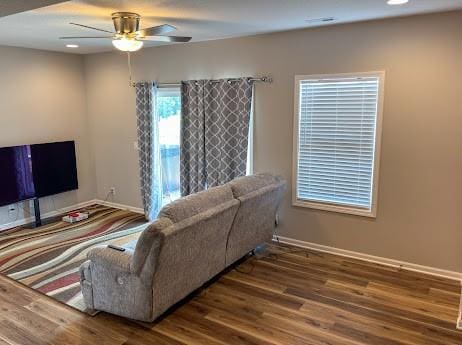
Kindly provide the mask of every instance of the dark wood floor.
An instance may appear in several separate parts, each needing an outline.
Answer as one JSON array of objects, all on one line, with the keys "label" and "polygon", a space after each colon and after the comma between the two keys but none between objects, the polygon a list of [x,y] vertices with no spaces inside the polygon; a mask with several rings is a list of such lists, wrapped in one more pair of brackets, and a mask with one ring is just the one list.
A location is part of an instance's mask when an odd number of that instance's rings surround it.
[{"label": "dark wood floor", "polygon": [[0,276],[0,344],[69,344],[128,345],[151,344],[321,344],[326,345],[381,344],[418,344],[437,345],[462,344],[462,332],[455,329],[459,302],[460,286],[458,282],[378,265],[342,257],[273,244],[257,258],[252,257],[191,298],[154,324],[137,323],[103,313],[92,318]]}]

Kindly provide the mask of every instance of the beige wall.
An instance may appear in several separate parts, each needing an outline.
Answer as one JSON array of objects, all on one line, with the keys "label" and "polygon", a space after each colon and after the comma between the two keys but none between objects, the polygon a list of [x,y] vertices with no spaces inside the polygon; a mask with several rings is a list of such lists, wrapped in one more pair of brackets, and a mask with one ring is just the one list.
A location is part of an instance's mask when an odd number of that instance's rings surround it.
[{"label": "beige wall", "polygon": [[[83,60],[81,56],[40,51],[31,49],[0,47],[0,147],[34,143],[70,140],[76,140],[78,175],[80,188],[76,191],[64,193],[56,196],[42,199],[41,204],[42,212],[46,212],[95,198],[95,172],[86,112]],[[7,208],[3,207],[0,211],[0,224],[9,223],[24,217],[22,209],[9,213]],[[21,203],[27,210],[29,202]]]},{"label": "beige wall", "polygon": [[[386,74],[383,135],[379,191],[378,216],[374,219],[292,207],[288,192],[282,210],[282,224],[277,233],[292,238],[364,253],[462,272],[462,82],[462,12],[455,12],[279,33],[243,38],[145,49],[133,56],[135,79],[169,82],[187,79],[269,75],[274,76],[274,84],[257,84],[256,97],[255,170],[282,174],[291,182],[294,75],[301,74],[339,73],[385,70]],[[85,63],[87,101],[96,161],[98,197],[103,198],[111,185],[117,188],[116,202],[141,206],[138,190],[137,154],[133,147],[136,136],[134,93],[128,86],[126,56],[119,52],[86,56]]]}]

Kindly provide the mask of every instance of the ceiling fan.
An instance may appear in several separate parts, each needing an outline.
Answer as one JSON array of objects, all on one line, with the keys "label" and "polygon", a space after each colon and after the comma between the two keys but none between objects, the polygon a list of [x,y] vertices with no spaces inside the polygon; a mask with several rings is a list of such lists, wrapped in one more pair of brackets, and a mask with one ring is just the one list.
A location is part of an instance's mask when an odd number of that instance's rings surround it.
[{"label": "ceiling fan", "polygon": [[117,12],[112,14],[112,19],[114,24],[115,32],[75,23],[70,23],[70,24],[102,32],[110,33],[111,35],[101,36],[65,37],[60,37],[60,39],[112,39],[112,43],[118,50],[130,52],[139,50],[143,45],[143,41],[172,42],[189,42],[193,37],[170,36],[166,36],[166,34],[176,30],[177,28],[169,24],[165,24],[144,29],[140,29],[139,26],[141,17],[138,13],[124,12]]}]

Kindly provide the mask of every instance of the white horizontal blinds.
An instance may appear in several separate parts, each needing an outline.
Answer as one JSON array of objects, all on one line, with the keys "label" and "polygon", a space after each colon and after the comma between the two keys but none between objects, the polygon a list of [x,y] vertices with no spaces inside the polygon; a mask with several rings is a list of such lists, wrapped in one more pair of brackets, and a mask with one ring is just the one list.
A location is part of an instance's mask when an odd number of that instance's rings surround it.
[{"label": "white horizontal blinds", "polygon": [[378,106],[379,76],[372,77],[324,79],[320,80],[301,80],[299,87],[300,92],[299,107],[299,125],[297,193],[297,198],[303,200],[351,206],[363,209],[371,210],[377,111]]}]

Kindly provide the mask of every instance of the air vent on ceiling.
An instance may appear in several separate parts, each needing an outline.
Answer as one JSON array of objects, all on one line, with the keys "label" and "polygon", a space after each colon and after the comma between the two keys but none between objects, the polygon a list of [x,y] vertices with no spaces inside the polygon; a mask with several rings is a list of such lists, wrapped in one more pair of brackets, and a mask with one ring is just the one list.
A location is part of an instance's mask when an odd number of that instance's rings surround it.
[{"label": "air vent on ceiling", "polygon": [[337,19],[334,17],[322,17],[324,18],[308,19],[305,21],[308,23],[326,23],[335,21]]}]

